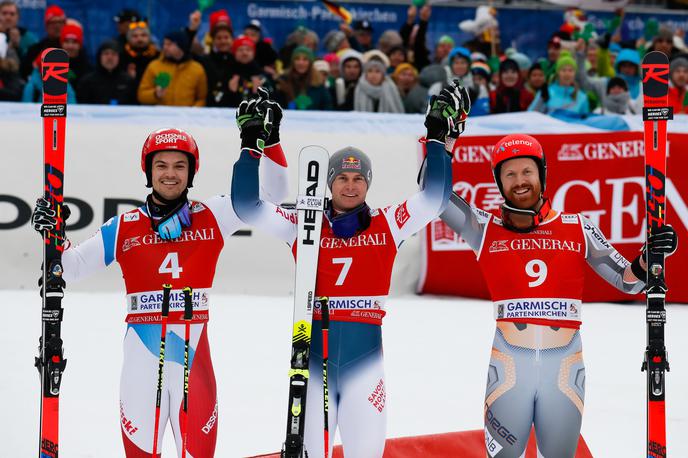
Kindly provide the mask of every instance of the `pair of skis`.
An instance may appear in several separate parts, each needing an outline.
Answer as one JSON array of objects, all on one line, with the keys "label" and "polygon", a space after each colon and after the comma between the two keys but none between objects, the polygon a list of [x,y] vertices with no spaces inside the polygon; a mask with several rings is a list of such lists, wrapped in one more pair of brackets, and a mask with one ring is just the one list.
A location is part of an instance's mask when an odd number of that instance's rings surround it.
[{"label": "pair of skis", "polygon": [[289,372],[289,393],[286,438],[281,451],[282,458],[301,458],[309,456],[304,446],[304,436],[307,388],[310,375],[309,364],[313,308],[318,301],[323,312],[323,377],[325,422],[324,427],[325,457],[328,453],[329,441],[327,421],[328,417],[327,368],[328,298],[315,298],[315,290],[323,213],[325,206],[326,180],[329,156],[324,148],[317,146],[308,146],[301,150],[299,158],[299,177],[296,207],[298,213],[297,222],[296,272],[295,279],[291,364]]},{"label": "pair of skis", "polygon": [[[645,56],[642,63],[642,77],[644,106],[643,110],[645,155],[646,193],[646,232],[647,238],[665,224],[666,208],[665,178],[666,174],[667,128],[667,120],[672,119],[672,110],[668,102],[669,60],[662,52],[652,51]],[[665,281],[664,254],[655,254],[646,249],[647,274],[646,285],[646,299],[647,345],[642,370],[647,372],[647,441],[646,454],[648,458],[666,458],[666,451],[665,373],[670,369],[665,345],[664,328],[666,320],[665,299],[667,288]]]},{"label": "pair of skis", "polygon": [[[156,458],[158,451],[158,440],[160,421],[160,409],[162,393],[163,378],[165,355],[165,349],[170,300],[172,285],[168,284],[163,284],[163,301],[161,309],[161,334],[157,382],[156,405],[155,415],[152,458]],[[184,379],[182,409],[183,413],[180,428],[182,436],[182,458],[186,457],[188,407],[189,363],[190,324],[193,317],[192,288],[186,287],[182,290],[184,297],[184,312],[183,319],[185,326],[185,337],[184,360],[183,381]]]}]

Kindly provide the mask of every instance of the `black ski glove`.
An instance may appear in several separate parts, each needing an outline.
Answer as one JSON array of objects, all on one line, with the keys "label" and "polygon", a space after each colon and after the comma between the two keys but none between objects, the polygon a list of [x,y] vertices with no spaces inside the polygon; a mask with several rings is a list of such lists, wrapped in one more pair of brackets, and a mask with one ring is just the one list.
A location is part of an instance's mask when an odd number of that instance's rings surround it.
[{"label": "black ski glove", "polygon": [[279,132],[280,128],[280,124],[283,117],[283,109],[271,96],[268,90],[262,87],[259,87],[257,92],[261,100],[262,110],[266,112],[269,107],[272,111],[272,128],[268,139],[265,144],[267,146],[273,146],[280,142],[280,136]]},{"label": "black ski glove", "polygon": [[[54,208],[52,207],[51,202],[42,197],[37,200],[31,218],[31,223],[34,229],[43,236],[44,231],[50,231],[54,230],[57,223],[56,212]],[[65,224],[71,213],[70,208],[66,205],[62,204],[62,218]]]},{"label": "black ski glove", "polygon": [[465,129],[465,122],[471,107],[471,104],[467,89],[461,86],[458,80],[454,80],[454,84],[448,88],[444,88],[438,96],[433,96],[430,101],[426,113],[425,126],[427,129],[426,139],[430,140],[435,140],[445,143],[447,137],[455,140]]},{"label": "black ski glove", "polygon": [[240,131],[242,149],[248,149],[262,155],[265,144],[270,135],[272,128],[273,116],[271,107],[263,105],[261,97],[256,97],[249,100],[242,101],[236,111],[236,121]]},{"label": "black ski glove", "polygon": [[641,254],[636,257],[632,262],[631,266],[633,273],[638,279],[646,279],[646,269],[643,269],[640,263],[641,257],[647,264],[646,250],[653,254],[664,254],[666,257],[672,255],[677,249],[678,240],[676,232],[671,225],[664,225],[657,229],[648,237],[646,246],[643,247]]},{"label": "black ski glove", "polygon": [[666,256],[669,256],[676,252],[678,240],[676,232],[671,225],[663,225],[663,226],[653,231],[651,235],[648,237],[647,244],[647,250],[653,254],[658,254],[662,253]]}]

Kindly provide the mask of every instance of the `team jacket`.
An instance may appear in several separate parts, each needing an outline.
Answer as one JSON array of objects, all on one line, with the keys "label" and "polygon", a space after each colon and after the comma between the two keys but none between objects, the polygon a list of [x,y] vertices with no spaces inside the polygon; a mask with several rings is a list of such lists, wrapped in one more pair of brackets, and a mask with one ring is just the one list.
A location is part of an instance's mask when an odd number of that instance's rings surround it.
[{"label": "team jacket", "polygon": [[[77,281],[117,261],[121,268],[127,295],[127,323],[159,323],[162,301],[162,284],[172,284],[169,319],[170,323],[180,323],[184,307],[182,289],[187,286],[193,287],[193,322],[207,322],[209,309],[209,291],[212,286],[218,257],[226,238],[244,225],[234,212],[229,196],[215,196],[203,202],[190,201],[192,218],[191,226],[184,229],[181,236],[173,241],[164,241],[152,229],[151,222],[145,208],[141,207],[112,218],[104,224],[96,234],[77,246],[68,245],[63,255],[64,278],[66,282]],[[267,188],[263,191],[267,199],[279,202],[286,195],[286,163],[280,148],[274,160],[266,160],[261,168]]]},{"label": "team jacket", "polygon": [[501,320],[574,328],[580,328],[585,265],[586,263],[610,284],[627,293],[639,293],[644,287],[642,280],[631,283],[624,281],[624,271],[630,263],[612,247],[598,228],[584,215],[559,212],[529,233],[520,233],[506,229],[500,219],[489,213],[471,206],[455,194],[451,194],[450,203],[440,218],[462,236],[475,252],[495,306],[495,318]]},{"label": "team jacket", "polygon": [[[424,172],[423,189],[402,203],[379,209],[371,209],[371,223],[368,228],[347,239],[336,237],[332,231],[327,217],[323,218],[315,295],[329,297],[331,319],[335,321],[353,321],[380,325],[386,312],[384,306],[389,292],[392,269],[397,250],[404,240],[420,230],[444,209],[451,189],[451,174],[450,161],[444,150],[444,145],[436,142],[428,142],[427,165]],[[244,149],[234,168],[232,187],[232,201],[236,214],[245,222],[269,233],[284,241],[294,250],[297,234],[297,212],[261,200],[258,195],[258,159]],[[320,319],[320,312],[317,308],[314,312],[314,319]]]}]

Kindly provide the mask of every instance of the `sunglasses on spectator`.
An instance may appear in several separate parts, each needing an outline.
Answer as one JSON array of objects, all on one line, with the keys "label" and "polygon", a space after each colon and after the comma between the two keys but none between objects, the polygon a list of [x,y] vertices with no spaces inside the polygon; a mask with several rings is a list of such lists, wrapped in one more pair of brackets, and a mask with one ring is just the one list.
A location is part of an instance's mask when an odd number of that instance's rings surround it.
[{"label": "sunglasses on spectator", "polygon": [[129,25],[129,29],[142,28],[146,28],[148,27],[146,22],[144,21],[139,21],[137,22],[131,22]]},{"label": "sunglasses on spectator", "polygon": [[658,42],[671,43],[673,43],[673,39],[667,38],[658,38],[654,41]]}]

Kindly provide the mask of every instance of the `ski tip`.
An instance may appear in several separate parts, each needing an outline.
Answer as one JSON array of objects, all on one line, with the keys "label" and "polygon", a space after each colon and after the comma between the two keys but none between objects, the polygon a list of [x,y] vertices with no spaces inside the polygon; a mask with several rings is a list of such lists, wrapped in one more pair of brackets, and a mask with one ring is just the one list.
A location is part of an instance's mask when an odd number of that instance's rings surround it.
[{"label": "ski tip", "polygon": [[301,154],[308,153],[312,153],[310,154],[316,153],[316,152],[321,154],[323,153],[329,155],[328,150],[323,147],[319,145],[307,145],[309,146],[304,146],[300,151]]}]

